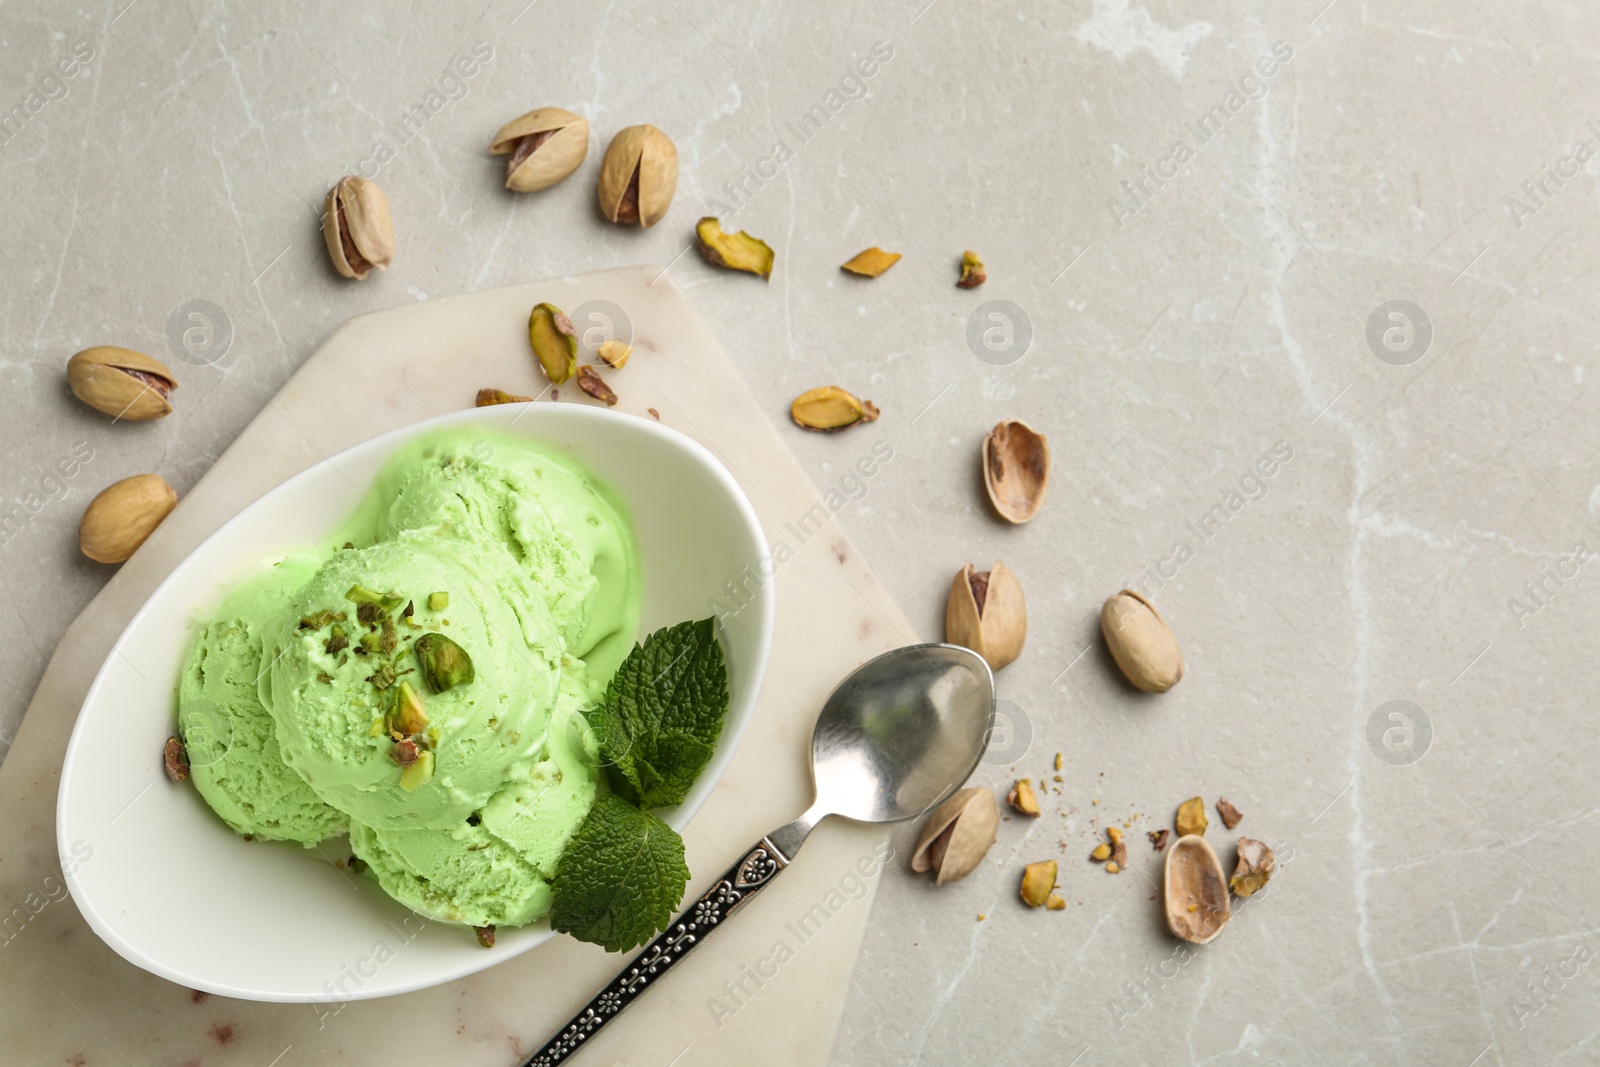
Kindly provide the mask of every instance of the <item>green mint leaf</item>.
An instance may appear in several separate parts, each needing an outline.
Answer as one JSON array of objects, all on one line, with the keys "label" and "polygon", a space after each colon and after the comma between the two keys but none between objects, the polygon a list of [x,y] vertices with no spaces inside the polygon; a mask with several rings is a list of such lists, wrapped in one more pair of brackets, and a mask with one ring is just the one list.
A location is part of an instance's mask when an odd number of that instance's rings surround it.
[{"label": "green mint leaf", "polygon": [[647,809],[681,803],[710,759],[729,705],[726,664],[711,618],[656,630],[627,657],[610,683],[603,701],[587,715],[600,741],[602,758],[612,787],[619,794]]},{"label": "green mint leaf", "polygon": [[552,928],[615,953],[644,945],[669,924],[689,879],[682,838],[655,815],[637,808],[619,796],[601,795],[562,853],[553,882]]}]

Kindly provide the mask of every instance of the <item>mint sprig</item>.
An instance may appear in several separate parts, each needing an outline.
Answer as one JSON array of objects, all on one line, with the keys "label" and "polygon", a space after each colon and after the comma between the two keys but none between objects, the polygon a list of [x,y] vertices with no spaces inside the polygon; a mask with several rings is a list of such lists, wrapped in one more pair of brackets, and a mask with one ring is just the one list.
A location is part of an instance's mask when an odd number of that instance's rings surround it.
[{"label": "mint sprig", "polygon": [[602,945],[608,951],[624,951],[645,944],[669,923],[689,878],[682,838],[656,816],[614,795],[601,795],[563,851],[553,882],[552,928],[585,941]]},{"label": "mint sprig", "polygon": [[681,804],[713,753],[729,704],[726,663],[711,618],[679,624],[653,632],[627,658],[611,681],[603,700],[586,716],[598,736],[609,783],[616,792],[646,809]]}]

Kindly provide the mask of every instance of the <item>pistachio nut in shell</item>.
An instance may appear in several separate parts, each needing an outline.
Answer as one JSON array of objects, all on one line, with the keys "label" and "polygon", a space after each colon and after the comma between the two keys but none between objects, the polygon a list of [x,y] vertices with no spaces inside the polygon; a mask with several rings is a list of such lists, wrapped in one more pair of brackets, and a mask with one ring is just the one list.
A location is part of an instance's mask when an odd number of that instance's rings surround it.
[{"label": "pistachio nut in shell", "polygon": [[529,326],[530,343],[540,365],[548,379],[556,386],[572,378],[576,371],[577,342],[575,328],[566,314],[552,304],[542,303],[535,306],[530,313]]},{"label": "pistachio nut in shell", "polygon": [[1051,460],[1046,438],[1022,420],[1010,419],[997,424],[985,438],[981,449],[985,488],[995,510],[1003,519],[1014,524],[1026,523],[1037,514],[1045,500],[1051,468]]},{"label": "pistachio nut in shell", "polygon": [[549,188],[572,174],[587,156],[589,127],[584,118],[562,108],[547,107],[528,112],[502,127],[491,141],[490,152],[495,155],[508,155],[505,187],[518,192],[532,192]]},{"label": "pistachio nut in shell", "polygon": [[999,822],[998,808],[992,792],[986,788],[967,788],[957,792],[932,812],[923,827],[911,859],[912,870],[919,873],[934,870],[936,886],[961,879],[977,867],[996,839]]},{"label": "pistachio nut in shell", "polygon": [[1107,645],[1120,670],[1134,686],[1146,692],[1159,693],[1171,689],[1183,676],[1184,662],[1181,650],[1174,636],[1159,613],[1145,597],[1131,590],[1123,590],[1105,601],[1101,615],[1101,629]]},{"label": "pistachio nut in shell", "polygon": [[392,222],[386,196],[376,183],[358,176],[347,176],[339,181],[328,193],[322,220],[324,237],[334,268],[345,278],[364,280],[374,266],[385,270],[392,261],[395,247]]},{"label": "pistachio nut in shell", "polygon": [[1205,944],[1217,937],[1231,916],[1228,888],[1219,860],[1210,845],[1200,836],[1183,836],[1167,852],[1164,871],[1164,908],[1168,927],[1177,938],[1196,944]]},{"label": "pistachio nut in shell", "polygon": [[793,401],[791,407],[791,419],[802,428],[815,431],[830,431],[842,429],[860,422],[876,421],[880,413],[870,400],[862,400],[838,386],[823,386],[806,391]]},{"label": "pistachio nut in shell", "polygon": [[971,563],[966,563],[953,579],[947,600],[946,621],[946,642],[972,649],[985,659],[993,670],[998,670],[1014,661],[1023,649],[1027,632],[1027,612],[1021,585],[1015,573],[998,560],[989,572],[975,572]]},{"label": "pistachio nut in shell", "polygon": [[663,131],[652,125],[645,124],[625,128],[616,135],[608,147],[602,164],[597,193],[601,212],[609,221],[649,227],[665,216],[672,200],[677,182],[678,160],[675,146]]},{"label": "pistachio nut in shell", "polygon": [[168,368],[157,360],[136,351],[114,346],[95,346],[79,352],[70,359],[67,366],[69,384],[74,395],[86,404],[117,419],[129,421],[146,421],[161,418],[173,411],[167,396],[178,387],[176,379]]},{"label": "pistachio nut in shell", "polygon": [[79,533],[80,550],[90,559],[104,563],[119,563],[128,559],[166,517],[177,503],[177,494],[165,480],[155,474],[143,474],[120,480],[100,492],[89,504],[80,522]]},{"label": "pistachio nut in shell", "polygon": [[773,250],[763,241],[743,231],[733,234],[723,230],[716,216],[707,216],[699,220],[696,227],[697,244],[703,258],[712,265],[755,274],[769,281],[775,258]]}]

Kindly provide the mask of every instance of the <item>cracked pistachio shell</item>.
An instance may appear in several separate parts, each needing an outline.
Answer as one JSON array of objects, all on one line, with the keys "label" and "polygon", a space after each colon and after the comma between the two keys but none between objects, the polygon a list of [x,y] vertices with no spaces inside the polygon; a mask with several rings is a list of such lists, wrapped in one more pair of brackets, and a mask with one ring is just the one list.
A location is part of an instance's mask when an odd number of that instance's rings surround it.
[{"label": "cracked pistachio shell", "polygon": [[80,550],[90,559],[104,563],[120,563],[128,559],[175,507],[178,495],[165,480],[155,474],[143,474],[120,480],[101,491],[89,504],[81,520],[79,530]]},{"label": "cracked pistachio shell", "polygon": [[598,199],[602,214],[610,221],[649,227],[666,215],[674,194],[678,173],[678,160],[676,148],[664,132],[651,124],[629,126],[618,133],[608,147],[603,161],[598,186]]},{"label": "cracked pistachio shell", "polygon": [[1171,689],[1183,676],[1184,660],[1177,641],[1156,609],[1138,592],[1124,590],[1106,600],[1101,613],[1101,629],[1107,645],[1119,668],[1133,685],[1146,692],[1159,693]]},{"label": "cracked pistachio shell", "polygon": [[1026,523],[1037,514],[1045,500],[1051,465],[1047,439],[1021,420],[1010,419],[997,424],[984,439],[982,450],[984,481],[989,498],[999,516],[1014,524]]},{"label": "cracked pistachio shell", "polygon": [[505,188],[520,192],[538,191],[554,185],[572,174],[587,156],[589,127],[585,118],[561,108],[547,107],[534,110],[508,123],[498,131],[491,143],[490,150],[493,155],[508,155]]},{"label": "cracked pistachio shell", "polygon": [[1249,897],[1265,886],[1275,870],[1275,852],[1262,841],[1242,836],[1237,843],[1236,869],[1230,881],[1230,887],[1235,894],[1241,897]]},{"label": "cracked pistachio shell", "polygon": [[959,880],[976,868],[996,839],[1000,815],[993,794],[988,788],[968,788],[957,792],[932,812],[925,823],[911,859],[912,870],[920,873],[932,870],[936,875],[936,886]]},{"label": "cracked pistachio shell", "polygon": [[530,343],[544,373],[553,384],[560,385],[573,377],[577,368],[576,360],[577,344],[574,327],[567,315],[554,305],[542,303],[535,306],[530,313],[529,328]]},{"label": "cracked pistachio shell", "polygon": [[1228,888],[1219,860],[1211,846],[1200,836],[1186,835],[1168,849],[1164,870],[1165,913],[1168,926],[1174,936],[1191,943],[1205,944],[1216,938],[1231,916]]},{"label": "cracked pistachio shell", "polygon": [[[975,572],[971,563],[966,563],[953,580],[947,601],[946,620],[946,642],[972,649],[985,659],[993,670],[998,670],[1016,660],[1025,645],[1027,629],[1026,605],[1020,582],[1015,573],[997,560],[989,572]],[[980,588],[984,591],[981,608],[977,594]]]},{"label": "cracked pistachio shell", "polygon": [[67,369],[69,384],[75,396],[86,404],[117,419],[129,421],[147,421],[163,417],[173,410],[167,397],[177,384],[172,372],[157,360],[135,351],[113,346],[95,346],[77,353],[68,362]]},{"label": "cracked pistachio shell", "polygon": [[377,184],[358,176],[346,176],[328,192],[323,215],[323,234],[335,270],[345,278],[364,280],[374,266],[385,270],[392,261],[395,247],[392,222],[386,196]]}]

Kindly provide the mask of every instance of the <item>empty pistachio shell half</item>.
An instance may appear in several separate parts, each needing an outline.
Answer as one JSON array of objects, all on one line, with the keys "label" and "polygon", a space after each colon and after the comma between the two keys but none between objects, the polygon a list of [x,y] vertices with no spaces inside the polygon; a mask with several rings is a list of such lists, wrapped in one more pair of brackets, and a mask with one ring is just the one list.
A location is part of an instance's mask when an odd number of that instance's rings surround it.
[{"label": "empty pistachio shell half", "polygon": [[795,399],[791,406],[791,417],[796,424],[806,429],[816,431],[829,431],[841,429],[859,422],[870,422],[876,420],[880,413],[870,400],[861,400],[842,388],[835,386],[824,386],[809,390]]},{"label": "empty pistachio shell half", "polygon": [[946,621],[946,642],[972,649],[985,659],[995,671],[1014,661],[1023,649],[1027,631],[1027,612],[1021,585],[1017,575],[997,560],[989,572],[975,572],[971,563],[966,563],[952,582],[947,600]]},{"label": "empty pistachio shell half", "polygon": [[129,558],[173,509],[177,502],[177,494],[167,482],[158,475],[144,474],[120,480],[103,490],[91,501],[81,520],[79,530],[80,550],[90,559],[104,563],[120,563]]},{"label": "empty pistachio shell half", "polygon": [[1184,660],[1177,641],[1156,609],[1138,592],[1124,590],[1106,600],[1101,613],[1101,629],[1107,645],[1119,668],[1133,685],[1146,692],[1160,693],[1171,689],[1183,676]]},{"label": "empty pistachio shell half", "polygon": [[982,447],[983,474],[987,493],[997,513],[1008,522],[1019,524],[1031,520],[1041,508],[1047,493],[1051,462],[1046,438],[1021,420],[1010,419],[997,424],[985,438]]},{"label": "empty pistachio shell half", "polygon": [[1275,870],[1275,855],[1272,849],[1263,842],[1242,836],[1237,843],[1237,857],[1236,868],[1229,884],[1233,893],[1241,897],[1249,897],[1266,885]]},{"label": "empty pistachio shell half", "polygon": [[1046,904],[1055,886],[1057,875],[1057,862],[1052,860],[1030,863],[1025,867],[1020,887],[1021,898],[1029,907],[1036,908]]},{"label": "empty pistachio shell half", "polygon": [[67,368],[69,384],[76,397],[93,408],[122,420],[145,421],[161,418],[173,411],[167,396],[178,386],[172,372],[158,361],[139,352],[113,346],[95,346],[77,353],[69,360]]},{"label": "empty pistachio shell half", "polygon": [[725,232],[715,216],[701,218],[696,227],[696,234],[699,250],[708,263],[734,270],[752,273],[769,280],[774,264],[774,252],[767,244],[743,231],[733,234]]},{"label": "empty pistachio shell half", "polygon": [[1219,934],[1230,918],[1230,905],[1227,886],[1220,863],[1214,851],[1203,837],[1183,836],[1168,850],[1164,870],[1165,913],[1169,929],[1178,938],[1196,944],[1207,944]]},{"label": "empty pistachio shell half", "polygon": [[552,383],[558,385],[572,378],[576,370],[577,343],[575,330],[568,316],[552,304],[542,303],[535,306],[530,313],[529,326],[530,343],[543,371]]},{"label": "empty pistachio shell half", "polygon": [[597,193],[602,214],[610,221],[649,227],[665,216],[672,200],[677,181],[678,159],[675,147],[663,131],[652,125],[645,124],[628,127],[619,132],[608,147],[602,165]]},{"label": "empty pistachio shell half", "polygon": [[900,254],[885,251],[875,246],[861,252],[840,267],[844,271],[866,277],[877,277],[885,272],[902,258]]},{"label": "empty pistachio shell half", "polygon": [[959,880],[976,868],[996,839],[999,821],[998,809],[992,792],[986,788],[969,788],[958,791],[930,814],[923,827],[911,859],[912,870],[920,873],[932,870],[936,875],[936,886]]},{"label": "empty pistachio shell half", "polygon": [[345,278],[364,280],[374,266],[385,270],[394,256],[394,236],[389,207],[384,193],[377,184],[358,176],[347,176],[339,181],[327,194],[322,222],[325,240],[334,268]]},{"label": "empty pistachio shell half", "polygon": [[538,191],[554,185],[572,174],[587,155],[589,126],[584,118],[562,108],[546,107],[529,112],[502,127],[491,142],[490,150],[493,155],[508,155],[505,188],[520,192]]}]

